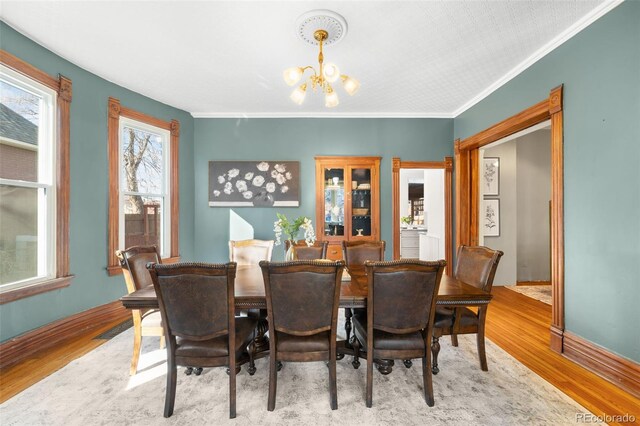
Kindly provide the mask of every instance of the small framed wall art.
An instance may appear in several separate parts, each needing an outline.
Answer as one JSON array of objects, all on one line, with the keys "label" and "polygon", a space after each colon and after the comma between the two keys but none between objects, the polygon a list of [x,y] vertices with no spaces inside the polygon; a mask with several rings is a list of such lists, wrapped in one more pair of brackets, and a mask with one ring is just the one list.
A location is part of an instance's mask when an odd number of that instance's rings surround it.
[{"label": "small framed wall art", "polygon": [[483,216],[482,218],[483,234],[486,237],[495,237],[500,236],[500,199],[484,199],[483,202]]},{"label": "small framed wall art", "polygon": [[499,196],[500,164],[500,159],[496,157],[485,157],[483,160],[482,174],[483,184],[483,195],[488,196]]}]

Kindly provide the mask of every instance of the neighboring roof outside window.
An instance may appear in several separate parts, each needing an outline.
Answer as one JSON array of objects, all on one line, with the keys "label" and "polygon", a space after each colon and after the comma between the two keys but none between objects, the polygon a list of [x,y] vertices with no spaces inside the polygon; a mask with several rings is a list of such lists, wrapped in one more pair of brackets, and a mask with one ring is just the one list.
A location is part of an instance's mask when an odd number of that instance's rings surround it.
[{"label": "neighboring roof outside window", "polygon": [[5,138],[38,146],[38,126],[28,120],[4,104],[0,104],[0,138]]}]

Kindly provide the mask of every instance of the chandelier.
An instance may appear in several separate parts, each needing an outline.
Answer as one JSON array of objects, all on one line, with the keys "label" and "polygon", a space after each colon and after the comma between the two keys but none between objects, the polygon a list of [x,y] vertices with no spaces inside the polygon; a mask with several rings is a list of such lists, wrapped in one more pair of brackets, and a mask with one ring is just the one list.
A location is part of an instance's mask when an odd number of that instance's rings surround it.
[{"label": "chandelier", "polygon": [[352,97],[360,87],[360,83],[354,78],[344,74],[340,74],[339,68],[333,63],[324,63],[323,46],[337,43],[346,33],[347,26],[343,17],[333,12],[325,10],[315,10],[302,15],[298,20],[297,32],[301,39],[310,44],[319,46],[318,63],[317,69],[310,65],[301,67],[292,67],[285,70],[282,77],[290,87],[300,82],[307,70],[311,70],[312,74],[290,94],[291,100],[300,106],[304,102],[309,85],[314,92],[319,91],[325,95],[325,106],[331,108],[339,105],[339,98],[332,85],[340,78],[344,89]]}]

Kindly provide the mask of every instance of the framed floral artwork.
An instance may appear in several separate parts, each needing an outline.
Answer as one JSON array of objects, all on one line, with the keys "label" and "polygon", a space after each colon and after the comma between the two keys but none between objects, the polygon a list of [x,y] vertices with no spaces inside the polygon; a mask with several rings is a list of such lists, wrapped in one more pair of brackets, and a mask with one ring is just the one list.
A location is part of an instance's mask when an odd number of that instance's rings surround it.
[{"label": "framed floral artwork", "polygon": [[483,202],[483,216],[482,218],[483,234],[486,237],[495,237],[500,236],[500,199],[484,199]]},{"label": "framed floral artwork", "polygon": [[299,207],[299,192],[300,166],[298,161],[209,161],[209,207]]},{"label": "framed floral artwork", "polygon": [[483,186],[483,195],[488,196],[499,196],[500,163],[500,159],[496,157],[485,157],[483,160],[482,174]]}]

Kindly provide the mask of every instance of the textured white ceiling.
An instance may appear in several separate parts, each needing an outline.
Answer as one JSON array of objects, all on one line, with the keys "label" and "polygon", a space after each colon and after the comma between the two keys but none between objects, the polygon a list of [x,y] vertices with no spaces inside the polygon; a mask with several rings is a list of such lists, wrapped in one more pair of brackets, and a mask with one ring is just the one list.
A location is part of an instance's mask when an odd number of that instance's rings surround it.
[{"label": "textured white ceiling", "polygon": [[[567,36],[616,4],[599,0],[563,1],[352,1],[329,2],[305,1],[204,2],[200,1],[1,1],[0,15],[5,22],[66,59],[108,80],[147,96],[198,115],[226,116],[233,115],[264,116],[319,116],[326,114],[349,116],[453,116],[468,107]],[[337,108],[325,109],[322,95],[309,93],[303,106],[294,105],[288,98],[291,89],[282,81],[282,71],[289,66],[316,64],[317,51],[297,38],[294,31],[296,18],[304,12],[318,8],[330,9],[344,16],[348,23],[348,33],[340,43],[325,49],[325,61],[337,63],[342,72],[360,79],[361,89],[354,97],[349,97],[341,88],[337,89],[341,102]]]}]

